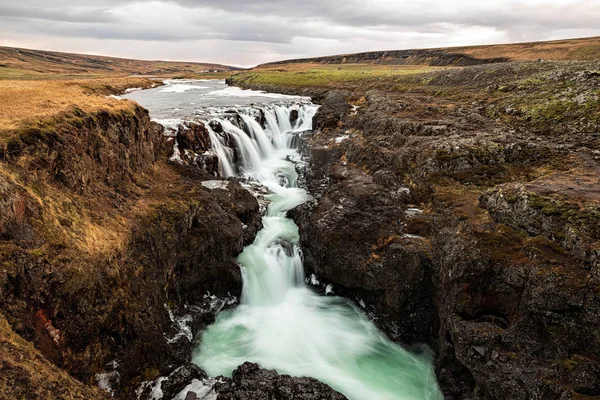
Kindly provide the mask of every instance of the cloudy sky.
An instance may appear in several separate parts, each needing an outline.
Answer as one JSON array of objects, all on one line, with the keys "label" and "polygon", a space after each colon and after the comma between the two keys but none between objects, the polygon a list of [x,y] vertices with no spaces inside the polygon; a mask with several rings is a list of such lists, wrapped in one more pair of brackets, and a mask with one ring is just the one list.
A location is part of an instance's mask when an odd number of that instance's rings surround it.
[{"label": "cloudy sky", "polygon": [[147,59],[159,59],[214,62],[245,66],[282,59],[363,51],[514,42],[592,36],[600,35],[600,0],[282,0],[184,0],[162,1],[98,0],[28,0],[10,1],[2,0],[0,7],[0,45]]}]

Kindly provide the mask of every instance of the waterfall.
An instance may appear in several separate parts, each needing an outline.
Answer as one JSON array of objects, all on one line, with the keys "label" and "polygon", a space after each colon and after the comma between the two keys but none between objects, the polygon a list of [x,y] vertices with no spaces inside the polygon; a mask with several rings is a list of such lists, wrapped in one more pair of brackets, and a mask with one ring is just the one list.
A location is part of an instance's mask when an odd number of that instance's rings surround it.
[{"label": "waterfall", "polygon": [[270,105],[262,107],[247,107],[206,122],[214,152],[218,155],[220,174],[225,177],[239,175],[268,187],[270,204],[263,218],[263,227],[252,244],[246,247],[238,259],[242,268],[243,288],[241,303],[237,308],[220,313],[216,322],[204,331],[192,359],[211,376],[230,375],[236,367],[247,361],[255,362],[263,367],[296,376],[310,376],[328,384],[353,400],[442,399],[434,374],[430,355],[410,353],[387,339],[358,308],[343,298],[317,295],[305,282],[298,228],[286,213],[309,199],[308,193],[297,186],[298,174],[292,159],[297,158],[294,138],[300,131],[310,130],[317,107],[306,102],[289,105]]},{"label": "waterfall", "polygon": [[[219,168],[221,176],[228,177],[242,175],[263,170],[267,161],[272,162],[280,155],[290,152],[294,138],[297,133],[312,129],[312,119],[318,109],[315,105],[301,103],[290,106],[283,106],[279,105],[258,107],[247,107],[236,110],[236,114],[214,118],[206,123],[213,148],[219,159]],[[290,117],[292,111],[296,111],[299,115],[293,124]],[[264,117],[264,126],[256,119]],[[238,125],[238,117],[244,123]],[[215,131],[214,126],[218,127],[219,133]]]}]

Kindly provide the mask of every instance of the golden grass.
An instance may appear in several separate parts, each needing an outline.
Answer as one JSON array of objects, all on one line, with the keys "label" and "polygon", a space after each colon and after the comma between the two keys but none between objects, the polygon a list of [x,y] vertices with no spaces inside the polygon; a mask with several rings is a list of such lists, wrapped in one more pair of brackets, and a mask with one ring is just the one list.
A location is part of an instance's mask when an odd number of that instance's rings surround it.
[{"label": "golden grass", "polygon": [[549,60],[592,60],[600,58],[600,37],[537,42],[506,44],[480,46],[458,47],[445,49],[452,53],[460,53],[467,54],[480,59],[501,58],[507,58],[511,60],[521,61],[542,59]]},{"label": "golden grass", "polygon": [[107,95],[121,92],[130,87],[149,87],[153,82],[143,78],[100,78],[98,79],[55,80],[0,80],[0,130],[7,130],[16,128],[24,122],[33,119],[48,118],[61,112],[69,110],[76,106],[85,112],[91,112],[101,109],[116,110],[132,107],[130,102],[107,97]]},{"label": "golden grass", "polygon": [[[104,213],[105,217],[100,220],[92,217],[82,198],[75,194],[41,181],[33,181],[23,182],[19,174],[0,163],[0,176],[4,177],[13,185],[26,192],[28,197],[38,205],[43,211],[43,219],[40,228],[45,232],[45,236],[54,245],[60,245],[75,250],[79,253],[95,256],[123,250],[127,240],[130,227],[130,221],[122,215],[118,214],[111,215]],[[46,253],[44,246],[36,251]]]},{"label": "golden grass", "polygon": [[60,391],[62,399],[68,400],[81,399],[103,399],[108,398],[107,394],[95,387],[85,385],[73,378],[50,362],[30,343],[26,341],[14,332],[4,316],[0,313],[0,399],[46,399],[55,398],[57,392]]},{"label": "golden grass", "polygon": [[155,61],[126,59],[102,56],[13,48],[0,46],[0,79],[7,78],[15,78],[37,76],[44,78],[60,79],[61,77],[86,76],[127,76],[136,75],[171,76],[192,73],[198,73],[204,70],[230,70],[230,67],[211,63],[181,62]]}]

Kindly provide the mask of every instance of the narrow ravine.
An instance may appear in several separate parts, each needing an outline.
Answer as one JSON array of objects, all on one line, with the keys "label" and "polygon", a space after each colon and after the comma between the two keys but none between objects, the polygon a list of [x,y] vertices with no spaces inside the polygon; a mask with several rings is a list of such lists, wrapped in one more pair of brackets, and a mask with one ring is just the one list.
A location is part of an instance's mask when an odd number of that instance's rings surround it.
[{"label": "narrow ravine", "polygon": [[263,219],[263,228],[252,245],[248,246],[239,257],[243,278],[243,290],[240,304],[235,309],[222,312],[214,323],[202,332],[192,360],[211,376],[230,376],[235,368],[247,361],[254,362],[265,368],[300,377],[314,377],[354,400],[441,399],[442,395],[436,382],[431,355],[411,353],[390,341],[381,333],[362,311],[342,297],[319,295],[306,283],[297,225],[285,214],[311,197],[303,188],[298,187],[298,175],[295,162],[301,159],[296,148],[298,134],[311,129],[313,117],[318,107],[306,101],[234,108],[235,114],[230,111],[224,116],[204,119],[209,131],[213,150],[219,158],[219,172],[224,177],[236,176],[267,188],[269,205]]}]

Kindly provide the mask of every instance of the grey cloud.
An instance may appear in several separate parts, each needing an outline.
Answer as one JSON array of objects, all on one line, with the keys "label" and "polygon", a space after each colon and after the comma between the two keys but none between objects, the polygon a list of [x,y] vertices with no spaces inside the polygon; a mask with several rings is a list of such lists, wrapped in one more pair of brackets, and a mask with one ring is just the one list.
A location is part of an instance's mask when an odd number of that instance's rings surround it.
[{"label": "grey cloud", "polygon": [[[110,51],[123,56],[149,48],[147,58],[165,57],[187,59],[196,49],[213,52],[216,61],[235,63],[241,57],[259,62],[285,57],[312,56],[333,53],[427,46],[463,45],[504,41],[546,39],[567,31],[570,36],[580,32],[600,34],[600,8],[595,0],[573,0],[568,3],[562,0],[504,0],[458,0],[452,3],[440,0],[304,0],[159,0],[150,2],[134,0],[22,0],[18,4],[0,5],[0,32],[14,44],[20,38],[31,38],[32,43],[82,44],[79,51]],[[172,57],[175,50],[182,52],[179,57]],[[183,50],[187,45],[192,50],[188,53]]]},{"label": "grey cloud", "polygon": [[7,6],[5,5],[0,5],[0,16],[7,18],[28,19],[34,19],[56,21],[86,23],[92,23],[113,21],[115,19],[103,10],[79,8],[73,9],[65,9],[34,7],[25,7],[18,5]]}]

